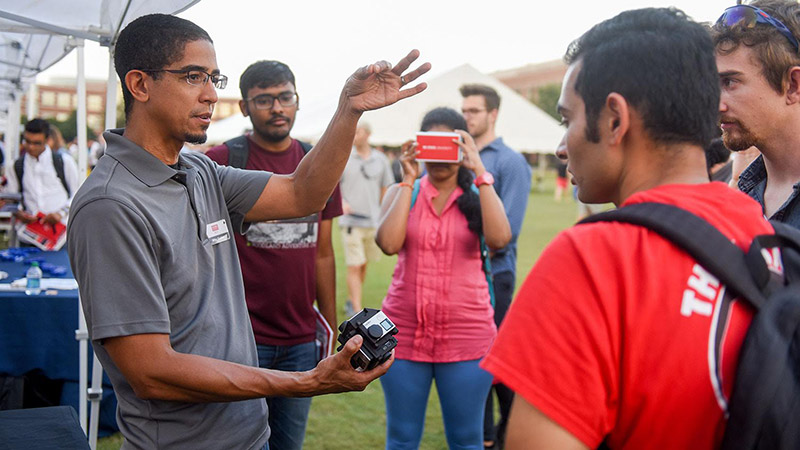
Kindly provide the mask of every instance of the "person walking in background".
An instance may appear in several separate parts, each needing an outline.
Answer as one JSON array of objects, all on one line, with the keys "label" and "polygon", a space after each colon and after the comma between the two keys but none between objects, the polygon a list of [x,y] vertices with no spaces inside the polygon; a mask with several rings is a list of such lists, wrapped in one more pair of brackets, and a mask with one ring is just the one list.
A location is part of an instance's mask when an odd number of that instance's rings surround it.
[{"label": "person walking in background", "polygon": [[378,221],[381,201],[387,189],[394,181],[388,158],[381,152],[371,147],[369,141],[371,129],[368,124],[361,122],[357,127],[351,154],[340,181],[343,215],[338,221],[342,234],[347,270],[346,282],[349,294],[349,298],[345,304],[345,312],[348,317],[362,309],[362,294],[368,263],[377,261],[380,256],[380,251],[375,243],[375,232]]},{"label": "person walking in background", "polygon": [[[531,169],[524,157],[507,146],[500,137],[496,136],[495,128],[498,117],[501,99],[495,89],[489,86],[477,84],[461,85],[460,92],[463,98],[461,110],[467,123],[469,133],[475,140],[483,164],[495,180],[495,189],[503,203],[507,217],[511,227],[512,237],[508,245],[493,252],[491,260],[494,283],[495,310],[494,317],[496,325],[500,327],[513,297],[516,281],[517,242],[526,210],[531,187]],[[501,449],[503,436],[512,399],[514,394],[501,383],[493,386],[498,399],[500,414],[500,419],[496,427],[494,421],[493,398],[490,393],[486,401],[484,432],[485,447],[491,448],[497,442]]]},{"label": "person walking in background", "polygon": [[427,174],[418,181],[419,165],[415,160],[416,144],[409,142],[403,145],[402,156],[404,181],[391,187],[382,203],[380,224],[377,233],[377,243],[387,255],[398,255],[397,265],[382,309],[399,329],[395,363],[381,381],[385,396],[387,415],[386,449],[418,449],[423,430],[427,401],[432,381],[436,381],[449,448],[482,450],[484,405],[493,378],[477,365],[487,351],[496,333],[490,294],[481,256],[481,235],[490,249],[501,249],[511,240],[511,231],[502,203],[494,190],[492,177],[481,161],[474,141],[464,130],[466,123],[458,112],[449,108],[438,108],[427,113],[422,122],[421,131],[457,131],[464,140],[459,144],[464,154],[463,163],[426,163]]},{"label": "person walking in background", "polygon": [[[22,243],[43,247],[41,234],[26,230],[27,225],[37,222],[46,225],[53,226],[57,224],[66,225],[68,221],[71,201],[78,187],[78,171],[76,163],[67,152],[51,148],[47,143],[51,135],[51,126],[46,120],[35,118],[26,123],[23,132],[22,149],[24,153],[15,162],[7,177],[6,192],[22,194],[21,209],[15,213],[17,238]],[[61,237],[61,243],[51,248],[58,250],[64,241]]]},{"label": "person walking in background", "polygon": [[[578,225],[560,233],[545,249],[521,287],[483,366],[516,392],[507,430],[506,449],[592,449],[600,447],[627,449],[717,449],[722,441],[741,343],[752,318],[752,310],[682,249],[649,228],[628,223],[601,222]],[[622,13],[593,27],[569,46],[564,60],[569,64],[557,106],[567,128],[558,152],[577,184],[580,200],[589,203],[611,202],[620,207],[652,202],[674,205],[702,217],[745,252],[755,235],[773,232],[755,200],[721,183],[709,183],[704,149],[717,134],[720,85],[709,31],[674,8],[649,8]]]},{"label": "person walking in background", "polygon": [[[234,234],[243,277],[246,301],[256,341],[260,367],[291,372],[312,370],[321,357],[316,346],[316,314],[313,308],[315,298],[323,316],[333,331],[337,328],[335,293],[335,263],[331,234],[333,218],[341,214],[341,197],[337,186],[322,210],[305,217],[253,223],[245,234]],[[258,61],[247,68],[239,79],[242,98],[239,103],[242,113],[250,119],[253,129],[251,134],[237,137],[207,151],[206,155],[218,164],[282,174],[292,174],[311,146],[289,136],[300,106],[294,75],[288,66],[278,61]],[[311,398],[276,397],[267,397],[271,434],[269,442],[271,450],[301,450],[303,443]]]}]

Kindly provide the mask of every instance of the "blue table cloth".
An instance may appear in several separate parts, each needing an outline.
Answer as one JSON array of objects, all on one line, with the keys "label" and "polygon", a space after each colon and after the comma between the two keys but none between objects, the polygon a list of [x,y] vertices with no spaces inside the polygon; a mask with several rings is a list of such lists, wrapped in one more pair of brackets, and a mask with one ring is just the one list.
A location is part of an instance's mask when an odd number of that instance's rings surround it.
[{"label": "blue table cloth", "polygon": [[[78,411],[79,345],[74,333],[78,328],[78,290],[48,291],[43,290],[37,295],[26,295],[24,291],[0,291],[0,368],[0,374],[20,376],[34,369],[41,369],[48,378],[65,381],[60,404],[71,405]],[[44,278],[73,278],[66,251],[42,252],[31,249],[31,253],[27,254],[22,261],[12,261],[2,260],[10,255],[7,251],[0,251],[0,270],[9,273],[8,278],[0,282],[9,282],[24,277],[32,259],[38,260],[43,269]],[[101,429],[115,429],[114,412],[116,401],[106,377],[101,416]],[[56,268],[57,276],[47,269]],[[66,269],[60,274],[58,268]]]}]

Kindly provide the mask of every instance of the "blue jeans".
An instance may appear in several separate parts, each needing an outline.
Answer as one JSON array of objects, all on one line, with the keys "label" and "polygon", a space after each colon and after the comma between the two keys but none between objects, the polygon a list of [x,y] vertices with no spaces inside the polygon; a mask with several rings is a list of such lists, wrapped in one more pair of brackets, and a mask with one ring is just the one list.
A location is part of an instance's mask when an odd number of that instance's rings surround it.
[{"label": "blue jeans", "polygon": [[[271,432],[268,444],[270,450],[302,450],[308,415],[311,403],[311,398],[299,398],[267,397],[268,413],[268,419]],[[257,345],[259,364],[261,368],[285,371],[305,371],[313,369],[318,362],[318,356],[316,344],[312,342],[289,346]]]},{"label": "blue jeans", "polygon": [[485,400],[492,382],[492,376],[478,366],[479,360],[448,363],[426,363],[403,360],[395,360],[388,372],[380,378],[384,392],[387,414],[387,431],[386,450],[418,449],[423,433],[426,407],[432,380],[436,380],[448,446],[452,450],[459,449],[483,450],[482,433]]}]

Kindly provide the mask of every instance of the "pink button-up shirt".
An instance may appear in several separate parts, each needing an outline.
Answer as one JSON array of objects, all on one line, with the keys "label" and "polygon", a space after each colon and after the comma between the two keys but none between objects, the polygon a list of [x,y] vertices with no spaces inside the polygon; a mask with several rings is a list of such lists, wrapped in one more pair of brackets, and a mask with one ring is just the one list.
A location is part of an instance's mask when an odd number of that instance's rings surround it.
[{"label": "pink button-up shirt", "polygon": [[425,175],[421,181],[421,187],[416,203],[410,212],[404,245],[400,252],[390,288],[383,303],[383,311],[398,326],[396,358],[425,362],[452,362],[478,359],[486,354],[496,334],[488,287],[481,265],[479,237],[468,229],[467,220],[456,204],[456,200],[463,191],[457,187],[448,199],[441,215],[437,215],[432,203],[438,192]]}]

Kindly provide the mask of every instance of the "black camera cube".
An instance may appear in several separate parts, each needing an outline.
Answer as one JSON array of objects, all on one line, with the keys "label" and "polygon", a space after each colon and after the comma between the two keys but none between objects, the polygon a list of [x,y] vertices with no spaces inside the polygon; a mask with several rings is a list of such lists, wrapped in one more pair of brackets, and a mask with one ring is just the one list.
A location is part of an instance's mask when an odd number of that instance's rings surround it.
[{"label": "black camera cube", "polygon": [[341,345],[336,350],[341,351],[347,341],[357,334],[363,336],[363,343],[360,349],[351,359],[351,365],[358,370],[369,370],[381,364],[390,358],[392,349],[396,347],[397,341],[393,335],[397,334],[398,330],[388,317],[380,310],[369,308],[365,308],[340,324],[338,340]]}]

